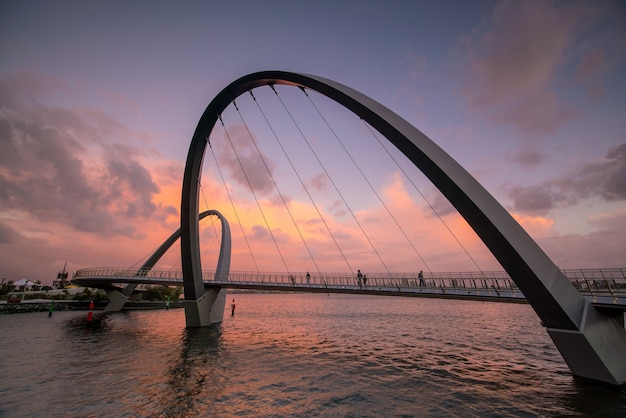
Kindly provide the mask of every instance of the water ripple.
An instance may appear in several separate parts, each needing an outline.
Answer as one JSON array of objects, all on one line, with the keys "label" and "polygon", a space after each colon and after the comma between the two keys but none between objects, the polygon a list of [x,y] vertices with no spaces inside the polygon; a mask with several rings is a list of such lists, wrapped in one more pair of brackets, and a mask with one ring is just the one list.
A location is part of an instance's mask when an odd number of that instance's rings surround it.
[{"label": "water ripple", "polygon": [[45,416],[57,417],[92,416],[166,417],[227,416],[317,417],[442,416],[474,417],[541,416],[626,416],[626,388],[604,387],[574,380],[530,307],[522,305],[402,298],[283,294],[249,295],[237,295],[237,316],[227,316],[221,325],[198,329],[185,329],[183,310],[134,312],[98,317],[91,326],[87,326],[84,312],[55,312],[52,318],[36,313],[0,317],[3,337],[0,341],[0,416],[18,417]]}]

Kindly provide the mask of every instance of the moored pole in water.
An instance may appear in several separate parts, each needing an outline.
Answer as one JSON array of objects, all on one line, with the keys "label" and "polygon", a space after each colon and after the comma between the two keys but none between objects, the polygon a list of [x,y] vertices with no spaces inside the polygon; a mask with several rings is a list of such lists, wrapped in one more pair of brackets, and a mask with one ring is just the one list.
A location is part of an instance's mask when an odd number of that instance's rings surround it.
[{"label": "moored pole in water", "polygon": [[89,310],[87,318],[87,321],[88,325],[91,324],[93,318],[93,314],[94,302],[92,301],[90,301],[89,306]]}]

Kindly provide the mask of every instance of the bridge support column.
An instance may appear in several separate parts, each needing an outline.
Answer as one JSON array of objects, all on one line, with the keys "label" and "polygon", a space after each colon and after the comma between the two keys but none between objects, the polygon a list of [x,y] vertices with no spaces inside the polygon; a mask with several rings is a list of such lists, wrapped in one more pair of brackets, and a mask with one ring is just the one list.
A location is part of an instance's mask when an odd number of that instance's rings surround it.
[{"label": "bridge support column", "polygon": [[549,334],[574,376],[601,381],[618,385],[626,382],[626,366],[623,349],[626,345],[626,335],[623,324],[616,316],[600,314],[587,299],[579,330],[570,330],[547,328]]},{"label": "bridge support column", "polygon": [[104,312],[120,312],[128,300],[130,296],[127,296],[117,290],[110,290],[106,292],[109,300],[109,304],[105,307]]},{"label": "bridge support column", "polygon": [[202,327],[221,322],[223,318],[226,301],[227,289],[216,286],[208,288],[200,298],[196,300],[185,300],[184,303],[186,322],[187,327]]},{"label": "bridge support column", "polygon": [[137,283],[128,283],[121,292],[116,290],[111,290],[107,291],[107,296],[109,300],[109,304],[105,307],[104,312],[120,312],[130,297],[133,293],[137,286]]}]

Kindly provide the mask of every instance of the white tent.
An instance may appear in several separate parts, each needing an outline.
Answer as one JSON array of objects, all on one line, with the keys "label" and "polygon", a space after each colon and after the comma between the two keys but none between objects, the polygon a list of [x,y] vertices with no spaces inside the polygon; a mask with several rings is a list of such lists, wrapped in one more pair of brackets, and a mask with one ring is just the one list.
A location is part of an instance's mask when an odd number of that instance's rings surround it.
[{"label": "white tent", "polygon": [[38,284],[25,278],[23,278],[21,279],[16,281],[12,284],[17,288],[24,286],[27,288],[31,288],[33,286],[42,286]]}]

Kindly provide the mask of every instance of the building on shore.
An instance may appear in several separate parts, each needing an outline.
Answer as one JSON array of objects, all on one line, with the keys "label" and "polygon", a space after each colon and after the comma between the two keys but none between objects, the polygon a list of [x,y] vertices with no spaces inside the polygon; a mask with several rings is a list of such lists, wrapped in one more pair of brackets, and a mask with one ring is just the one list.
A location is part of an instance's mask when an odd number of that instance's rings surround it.
[{"label": "building on shore", "polygon": [[56,280],[53,281],[53,289],[63,289],[70,285],[71,284],[69,280],[68,279],[68,273],[66,270],[66,264],[64,264],[63,270],[58,273],[57,276]]}]

